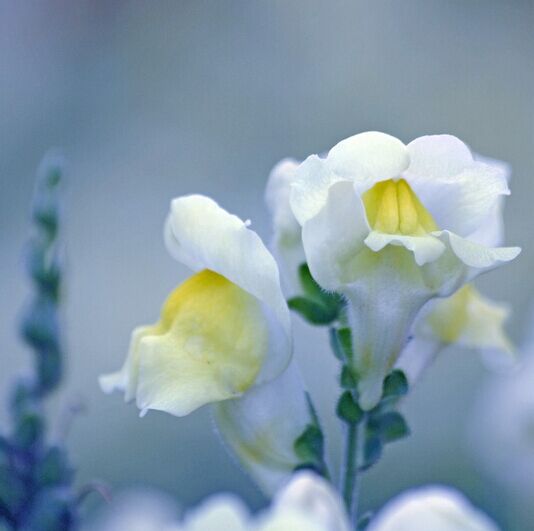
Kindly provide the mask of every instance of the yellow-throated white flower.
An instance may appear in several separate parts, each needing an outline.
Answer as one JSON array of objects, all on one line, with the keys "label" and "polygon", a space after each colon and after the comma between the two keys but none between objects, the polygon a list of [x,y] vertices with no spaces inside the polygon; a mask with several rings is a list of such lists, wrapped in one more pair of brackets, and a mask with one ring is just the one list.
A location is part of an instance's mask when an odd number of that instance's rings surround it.
[{"label": "yellow-throated white flower", "polygon": [[495,368],[511,366],[515,360],[513,346],[505,331],[504,326],[509,314],[507,305],[493,301],[481,295],[473,285],[467,284],[448,298],[429,301],[416,320],[412,338],[403,350],[397,363],[397,367],[403,370],[412,385],[416,382],[426,367],[433,361],[437,354],[449,345],[456,344],[469,349],[480,351],[487,364]]},{"label": "yellow-throated white flower", "polygon": [[310,156],[297,169],[291,193],[291,207],[302,228],[302,238],[308,264],[314,278],[325,289],[341,293],[348,299],[353,336],[355,368],[359,374],[360,403],[365,410],[373,407],[380,398],[384,376],[394,365],[405,343],[414,319],[425,303],[433,297],[449,295],[477,275],[515,258],[519,252],[519,248],[496,248],[485,245],[481,228],[497,206],[501,196],[509,194],[506,175],[495,166],[474,159],[468,147],[454,136],[445,135],[420,137],[406,146],[394,137],[378,132],[366,132],[343,140],[331,149],[325,158]]},{"label": "yellow-throated white flower", "polygon": [[288,309],[280,287],[279,272],[275,260],[256,233],[248,228],[248,224],[221,208],[212,199],[199,195],[174,198],[165,226],[165,243],[171,255],[194,271],[193,275],[174,290],[164,303],[159,323],[138,328],[133,332],[129,351],[125,364],[119,372],[101,377],[100,383],[104,391],[124,390],[126,400],[135,399],[142,412],[152,409],[161,410],[181,417],[202,405],[240,396],[254,385],[269,381],[278,376],[288,365],[291,353],[290,323]]},{"label": "yellow-throated white flower", "polygon": [[214,407],[214,414],[217,426],[225,441],[240,462],[267,495],[272,495],[281,487],[301,462],[295,451],[295,442],[313,421],[303,384],[295,362],[293,360],[287,370],[275,380],[253,388],[239,398],[218,403]]},{"label": "yellow-throated white flower", "polygon": [[285,282],[285,286],[289,292],[298,292],[300,289],[298,277],[298,267],[306,260],[301,238],[301,228],[291,209],[290,202],[291,187],[299,164],[295,159],[286,158],[277,163],[272,170],[268,179],[265,192],[265,200],[271,214],[273,235],[271,245],[281,269],[282,276]]},{"label": "yellow-throated white flower", "polygon": [[389,502],[385,506],[372,520],[367,531],[486,531],[498,531],[496,524],[480,510],[476,508],[460,493],[452,489],[444,487],[424,487],[403,493]]}]

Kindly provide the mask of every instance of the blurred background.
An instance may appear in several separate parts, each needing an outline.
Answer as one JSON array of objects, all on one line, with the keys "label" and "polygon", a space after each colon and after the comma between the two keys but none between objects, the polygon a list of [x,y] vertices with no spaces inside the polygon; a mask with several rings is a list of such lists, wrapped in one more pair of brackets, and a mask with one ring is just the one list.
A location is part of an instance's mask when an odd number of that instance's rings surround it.
[{"label": "blurred background", "polygon": [[[120,367],[134,326],[155,320],[165,295],[189,273],[167,255],[162,242],[162,226],[171,197],[196,191],[213,196],[227,209],[251,220],[262,237],[269,238],[269,221],[263,201],[263,187],[271,167],[284,156],[302,157],[326,150],[346,136],[370,129],[386,131],[407,142],[423,134],[448,132],[459,136],[477,152],[508,161],[513,166],[512,193],[505,210],[508,243],[524,247],[520,259],[477,282],[485,294],[513,305],[509,334],[519,343],[526,332],[528,310],[534,287],[530,274],[534,265],[534,249],[531,244],[534,150],[534,2],[526,0],[473,2],[428,0],[397,1],[285,0],[260,1],[174,0],[155,2],[97,0],[21,2],[0,0],[0,422],[5,424],[7,387],[13,375],[27,369],[30,358],[16,339],[16,322],[29,288],[21,266],[35,170],[45,150],[60,146],[69,162],[65,201],[67,272],[65,316],[69,382],[52,406],[58,414],[72,400],[84,399],[87,412],[75,422],[68,442],[82,483],[93,478],[103,478],[116,487],[145,484],[164,489],[188,506],[215,490],[237,491],[254,508],[266,501],[219,445],[206,408],[182,420],[154,411],[141,420],[134,405],[126,406],[119,395],[104,396],[97,386],[97,375]],[[414,436],[388,448],[385,459],[364,480],[363,505],[373,509],[406,487],[430,483],[457,485],[506,529],[527,529],[533,510],[476,464],[469,430],[471,405],[487,375],[477,355],[451,348],[435,364],[407,401],[406,410]],[[324,413],[333,407],[336,371],[323,330],[312,330],[295,318],[297,354],[306,364],[306,381]]]}]

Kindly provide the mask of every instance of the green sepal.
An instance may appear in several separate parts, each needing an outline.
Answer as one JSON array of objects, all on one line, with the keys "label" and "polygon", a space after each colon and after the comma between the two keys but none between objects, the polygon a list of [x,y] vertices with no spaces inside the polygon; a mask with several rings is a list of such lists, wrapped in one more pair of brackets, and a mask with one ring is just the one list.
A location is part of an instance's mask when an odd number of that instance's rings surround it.
[{"label": "green sepal", "polygon": [[324,449],[324,438],[321,430],[319,427],[309,424],[304,431],[294,442],[294,449],[297,456],[303,463],[316,463],[322,460]]},{"label": "green sepal", "polygon": [[41,487],[68,484],[71,480],[73,476],[73,471],[69,466],[66,454],[64,450],[58,447],[50,447],[35,468],[34,473],[34,482]]},{"label": "green sepal", "polygon": [[326,325],[331,323],[336,320],[338,315],[337,312],[332,310],[320,303],[308,298],[301,296],[296,296],[289,299],[287,302],[290,309],[297,312],[302,317],[311,324],[318,325]]},{"label": "green sepal", "polygon": [[364,413],[354,398],[350,391],[345,391],[341,396],[337,404],[336,411],[337,416],[342,420],[350,424],[356,424],[362,420]]},{"label": "green sepal", "polygon": [[328,292],[322,289],[312,276],[307,264],[303,263],[299,267],[298,273],[301,286],[305,295],[312,299],[322,303],[326,307],[338,313],[345,303],[343,299],[339,294]]},{"label": "green sepal", "polygon": [[391,411],[375,416],[371,416],[369,420],[369,429],[379,434],[379,435],[384,443],[389,443],[403,438],[409,435],[410,431],[405,419],[399,412]]},{"label": "green sepal", "polygon": [[44,433],[45,426],[43,417],[37,409],[29,409],[22,414],[19,418],[16,426],[13,438],[16,445],[21,448],[27,449],[41,441]]},{"label": "green sepal", "polygon": [[357,378],[354,373],[352,369],[348,366],[344,365],[341,372],[340,377],[340,383],[342,388],[347,389],[355,389],[357,385]]},{"label": "green sepal", "polygon": [[346,327],[337,329],[335,328],[330,328],[329,335],[330,345],[336,357],[344,363],[350,364],[353,356],[352,335],[350,328]]},{"label": "green sepal", "polygon": [[303,295],[294,297],[288,300],[288,304],[290,308],[298,313],[306,320],[310,323],[316,325],[324,325],[329,324],[338,319],[341,311],[345,304],[344,300],[339,294],[326,292],[321,288],[313,278],[310,272],[308,265],[305,263],[299,267],[298,274],[303,293]]},{"label": "green sepal", "polygon": [[381,438],[379,434],[367,431],[364,445],[363,460],[360,470],[364,471],[368,469],[376,463],[380,458],[382,454],[383,450],[383,443]]},{"label": "green sepal", "polygon": [[382,399],[388,398],[405,396],[409,390],[409,384],[407,379],[403,371],[396,369],[389,374],[384,381]]}]

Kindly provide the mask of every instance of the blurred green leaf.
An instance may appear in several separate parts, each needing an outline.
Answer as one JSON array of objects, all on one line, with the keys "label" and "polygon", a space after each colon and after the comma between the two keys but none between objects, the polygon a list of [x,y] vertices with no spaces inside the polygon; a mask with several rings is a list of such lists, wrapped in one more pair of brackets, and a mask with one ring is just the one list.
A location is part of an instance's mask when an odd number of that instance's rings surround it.
[{"label": "blurred green leaf", "polygon": [[360,407],[354,399],[350,391],[345,391],[341,396],[337,404],[336,413],[339,418],[344,421],[350,424],[355,424],[361,421],[364,414]]}]

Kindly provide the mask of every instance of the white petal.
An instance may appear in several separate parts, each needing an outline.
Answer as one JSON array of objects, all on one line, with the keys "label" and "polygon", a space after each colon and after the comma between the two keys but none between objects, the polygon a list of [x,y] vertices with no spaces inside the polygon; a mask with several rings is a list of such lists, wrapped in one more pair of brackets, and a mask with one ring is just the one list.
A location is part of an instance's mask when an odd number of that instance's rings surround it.
[{"label": "white petal", "polygon": [[346,283],[353,281],[358,272],[354,268],[353,262],[360,251],[364,249],[364,240],[369,231],[364,209],[361,199],[355,194],[352,181],[342,181],[334,184],[328,189],[327,198],[324,206],[318,214],[304,224],[302,237],[309,267],[316,281],[325,289],[334,290]]},{"label": "white petal", "polygon": [[[351,527],[345,510],[343,502],[338,494],[328,482],[320,477],[310,472],[298,472],[291,481],[275,498],[270,511],[269,520],[274,521],[282,519],[289,514],[300,514],[308,517],[310,522],[316,523],[317,527],[310,528],[325,531],[350,531]],[[276,527],[261,527],[262,531],[269,529],[288,530],[291,528]]]},{"label": "white petal", "polygon": [[425,370],[431,365],[443,347],[441,343],[435,340],[415,335],[408,343],[403,350],[395,366],[404,372],[411,386],[415,385],[420,379]]},{"label": "white petal", "polygon": [[298,222],[302,225],[307,221],[312,218],[323,208],[328,196],[328,191],[331,185],[343,179],[331,171],[326,164],[325,160],[316,155],[312,155],[307,158],[296,170],[295,178],[291,186],[290,199],[291,208]]},{"label": "white petal", "polygon": [[278,376],[286,366],[289,360],[291,348],[290,321],[289,312],[281,288],[278,267],[272,255],[255,232],[247,228],[246,224],[236,216],[228,213],[208,197],[197,195],[178,197],[172,201],[170,213],[166,223],[165,239],[169,252],[177,259],[196,271],[207,269],[217,272],[257,298],[271,311],[273,324],[279,323],[282,328],[282,332],[279,337],[285,336],[285,345],[273,352],[262,372],[262,381]]},{"label": "white petal", "polygon": [[439,227],[456,233],[465,237],[478,230],[488,221],[488,212],[495,208],[501,197],[510,193],[507,182],[508,174],[502,165],[485,163],[479,160],[474,160],[468,148],[457,138],[447,135],[438,135],[418,138],[408,145],[411,161],[405,177],[425,207],[431,214]]},{"label": "white petal", "polygon": [[402,246],[413,252],[415,260],[418,265],[423,265],[429,262],[435,261],[445,250],[445,245],[435,237],[431,236],[408,236],[397,234],[388,234],[376,231],[372,231],[365,240],[365,244],[372,250],[376,252],[380,251],[389,244]]},{"label": "white petal", "polygon": [[225,441],[244,467],[267,495],[272,495],[289,479],[295,468],[300,462],[294,451],[294,442],[304,431],[307,425],[312,421],[302,381],[294,360],[285,372],[273,381],[251,389],[240,398],[221,402],[214,406],[214,415],[218,429]]},{"label": "white petal", "polygon": [[329,167],[339,176],[352,179],[358,182],[362,182],[370,179],[375,182],[397,177],[409,166],[409,155],[406,147],[399,139],[384,133],[371,131],[358,134],[343,140],[333,147],[328,154],[327,161]]},{"label": "white petal", "polygon": [[518,256],[521,250],[519,247],[507,247],[489,248],[461,237],[447,230],[433,233],[443,241],[449,244],[455,255],[467,266],[471,268],[483,270],[488,270],[512,260]]},{"label": "white petal", "polygon": [[296,170],[300,164],[295,160],[290,158],[281,160],[271,171],[266,188],[265,197],[272,219],[273,236],[271,246],[280,266],[287,290],[292,293],[300,292],[300,287],[298,276],[298,268],[305,260],[301,237],[301,227],[291,209],[290,202],[291,184],[295,181]]},{"label": "white petal", "polygon": [[250,531],[251,528],[248,523],[250,518],[248,510],[241,500],[231,495],[218,494],[211,497],[204,501],[198,506],[192,510],[188,511],[182,525],[178,528],[182,531]]},{"label": "white petal", "polygon": [[406,492],[395,498],[386,505],[371,522],[367,531],[416,531],[420,530],[445,531],[498,531],[497,526],[483,513],[470,504],[468,500],[458,492],[444,487],[425,487]]},{"label": "white petal", "polygon": [[421,176],[429,180],[440,180],[454,177],[473,163],[473,157],[469,148],[459,139],[451,135],[430,135],[419,137],[408,144],[407,148],[410,158],[410,164],[407,173]]}]

